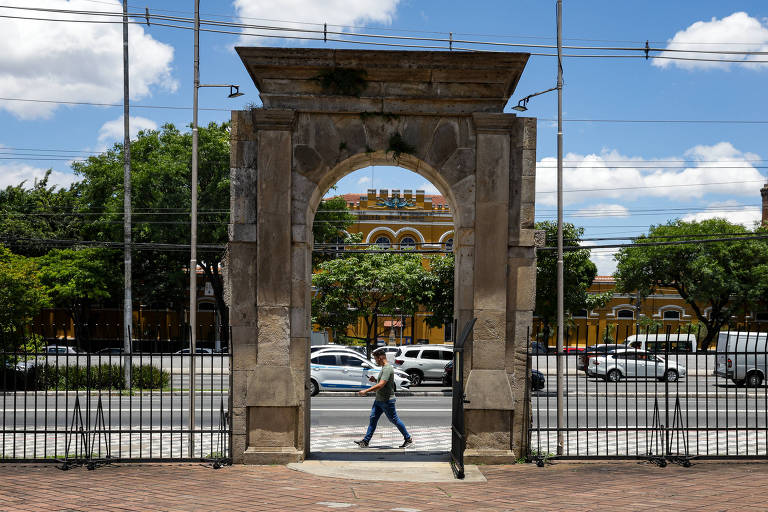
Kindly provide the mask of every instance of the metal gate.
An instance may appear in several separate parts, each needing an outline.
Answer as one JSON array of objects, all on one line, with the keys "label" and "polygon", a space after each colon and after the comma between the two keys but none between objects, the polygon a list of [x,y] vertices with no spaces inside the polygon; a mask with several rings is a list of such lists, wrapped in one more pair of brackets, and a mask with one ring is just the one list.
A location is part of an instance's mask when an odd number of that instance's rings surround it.
[{"label": "metal gate", "polygon": [[452,376],[452,420],[451,429],[452,433],[451,442],[450,461],[454,476],[458,479],[464,479],[464,463],[463,459],[466,443],[464,416],[464,405],[467,401],[464,392],[464,345],[477,319],[473,318],[464,328],[461,334],[454,344],[454,352]]},{"label": "metal gate", "polygon": [[[542,389],[531,391],[532,417],[530,436],[530,456],[541,463],[548,458],[641,458],[663,465],[673,461],[687,466],[692,458],[768,458],[768,388],[765,383],[768,360],[768,333],[747,327],[737,331],[722,332],[714,339],[718,347],[705,350],[696,345],[697,333],[671,331],[637,334],[637,326],[631,326],[623,333],[611,328],[611,343],[606,343],[607,333],[593,330],[576,343],[565,340],[566,350],[559,354],[546,352],[546,343],[532,342],[530,354],[532,367],[543,374],[546,383]],[[558,358],[564,370],[562,404],[558,408],[556,388],[556,371]],[[562,424],[557,421],[558,411],[562,411]]]},{"label": "metal gate", "polygon": [[[206,461],[218,466],[230,460],[231,430],[229,420],[231,354],[225,353],[151,353],[145,352],[121,353],[120,349],[98,353],[83,353],[62,345],[45,347],[45,351],[34,352],[22,350],[0,352],[0,404],[2,411],[0,434],[0,462],[60,462],[66,467],[80,463],[92,468],[102,463],[145,461]],[[190,421],[190,403],[194,404],[194,422]]]}]

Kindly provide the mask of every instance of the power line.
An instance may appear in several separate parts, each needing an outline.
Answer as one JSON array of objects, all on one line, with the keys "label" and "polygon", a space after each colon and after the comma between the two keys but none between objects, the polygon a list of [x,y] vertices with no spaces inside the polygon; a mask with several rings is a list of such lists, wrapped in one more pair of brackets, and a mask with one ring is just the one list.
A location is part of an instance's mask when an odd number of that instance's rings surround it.
[{"label": "power line", "polygon": [[[639,247],[664,246],[700,244],[705,244],[740,241],[747,240],[764,240],[768,239],[768,235],[752,235],[754,236],[734,237],[711,239],[681,240],[677,241],[661,242],[653,242],[629,244],[611,244],[588,246],[568,246],[563,248],[564,250],[571,251],[586,249],[630,248]],[[536,249],[547,251],[556,250],[558,247],[547,246]]]},{"label": "power line", "polygon": [[[65,104],[76,105],[98,106],[105,107],[123,107],[123,104],[111,103],[90,102],[59,100],[48,100],[25,98],[0,97],[0,100],[7,101],[13,101],[39,103]],[[160,105],[140,105],[132,104],[131,108],[161,109],[182,110],[191,110],[191,107]],[[215,108],[199,108],[199,110],[212,111],[220,111],[231,112],[231,109]]]},{"label": "power line", "polygon": [[[477,46],[524,48],[539,48],[552,49],[555,45],[540,45],[536,44],[432,37],[420,37],[327,30],[327,25],[322,29],[308,29],[229,22],[206,19],[201,21],[201,25],[241,29],[237,32],[200,27],[202,31],[243,36],[329,41],[337,43],[428,49],[451,49],[459,51],[489,51],[472,47],[460,47],[455,44],[465,44]],[[637,54],[619,55],[599,54],[595,55],[575,54],[567,54],[562,56],[574,58],[641,58],[646,59],[649,52],[739,55],[751,56],[768,54],[760,51],[712,50],[684,50],[672,48],[652,48],[647,46],[627,47],[572,46],[565,47],[572,50],[623,51],[639,52]],[[194,27],[158,22],[158,20],[192,24],[193,18],[152,14],[147,10],[142,13],[130,13],[129,17],[142,20],[133,24],[145,24],[193,31]],[[11,9],[88,16],[116,17],[120,13],[100,11],[82,11],[58,9],[9,6],[0,7]],[[768,60],[750,60],[694,58],[663,55],[654,55],[653,58],[676,60],[690,60],[712,62],[761,64],[768,63]],[[3,15],[0,18],[20,19],[54,22],[104,23],[123,23],[119,20],[59,19]],[[425,44],[410,44],[386,42],[380,40],[437,43],[444,43],[440,46]],[[248,33],[245,29],[252,29],[283,32],[280,34]],[[307,34],[317,34],[317,37],[292,35],[296,33]],[[556,56],[555,54],[531,53],[538,56]],[[380,41],[350,39],[351,37],[373,39]],[[344,36],[343,40],[330,35]]]}]

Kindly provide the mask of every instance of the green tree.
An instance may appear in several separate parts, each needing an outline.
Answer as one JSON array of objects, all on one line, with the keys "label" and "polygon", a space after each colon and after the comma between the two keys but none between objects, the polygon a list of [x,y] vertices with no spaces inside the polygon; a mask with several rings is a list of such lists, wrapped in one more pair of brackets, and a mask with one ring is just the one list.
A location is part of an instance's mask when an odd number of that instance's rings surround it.
[{"label": "green tree", "polygon": [[[563,261],[564,299],[564,308],[569,318],[575,312],[582,309],[591,310],[604,306],[612,298],[612,293],[592,294],[588,290],[597,274],[597,267],[590,259],[590,250],[585,248],[564,252]],[[557,251],[537,251],[536,300],[536,313],[544,328],[545,339],[548,339],[550,330],[556,321],[557,309]],[[584,229],[569,223],[563,223],[563,231],[564,245],[579,245]],[[557,223],[550,221],[536,222],[536,229],[546,231],[547,245],[554,245],[557,239]]]},{"label": "green tree", "polygon": [[[702,347],[707,348],[715,337],[722,326],[727,324],[731,316],[757,304],[768,295],[768,243],[764,240],[756,240],[653,246],[642,246],[643,243],[659,241],[670,242],[745,234],[749,231],[741,225],[731,223],[724,219],[711,219],[698,222],[672,221],[664,225],[652,226],[647,235],[639,238],[634,242],[638,246],[622,248],[616,256],[617,264],[617,292],[622,293],[636,292],[642,297],[646,297],[660,287],[672,287],[688,303],[698,319],[706,328],[706,334],[702,341]],[[705,309],[709,309],[708,315],[703,314]],[[764,227],[760,232],[767,233]]]},{"label": "green tree", "polygon": [[119,265],[119,254],[112,250],[91,247],[79,249],[54,249],[37,259],[39,267],[39,278],[53,304],[66,310],[74,323],[76,343],[79,347],[87,337],[86,326],[89,320],[91,304],[104,301],[120,293],[122,283],[121,274],[113,272]]},{"label": "green tree", "polygon": [[429,327],[438,328],[451,323],[454,315],[454,281],[455,261],[453,253],[431,257],[428,271],[424,275],[424,280],[422,287],[424,293],[422,298],[424,308],[433,314],[425,318],[425,322]]},{"label": "green tree", "polygon": [[49,305],[49,297],[39,279],[37,265],[34,259],[14,254],[0,244],[0,350],[16,350],[22,345],[26,337],[30,334],[27,329],[30,321],[42,308]]},{"label": "green tree", "polygon": [[[319,244],[339,244],[347,239],[349,235],[344,231],[354,223],[354,216],[350,213],[346,202],[342,196],[327,199],[322,201],[318,207],[314,220],[312,229],[315,246],[319,248]],[[313,268],[317,267],[321,262],[338,257],[334,254],[325,254],[314,252],[312,258]]]},{"label": "green tree", "polygon": [[[140,132],[137,139],[131,143],[133,223],[133,239],[135,243],[170,244],[170,247],[135,251],[133,260],[135,300],[149,304],[173,303],[178,312],[183,311],[187,299],[189,252],[186,247],[190,242],[189,215],[191,207],[191,133],[180,131],[170,123],[157,130]],[[198,174],[198,242],[201,246],[226,244],[229,207],[229,127],[227,123],[212,123],[199,129]],[[92,239],[113,241],[122,239],[123,183],[123,153],[121,144],[116,144],[103,154],[73,164],[74,171],[81,179],[81,202],[85,211],[96,216],[85,231]],[[224,297],[224,283],[220,272],[225,250],[199,247],[198,262],[213,289],[217,315],[221,322],[221,336],[226,341],[228,334],[228,315]]]},{"label": "green tree", "polygon": [[80,239],[84,219],[78,211],[78,185],[74,184],[68,188],[58,188],[48,185],[50,169],[43,178],[35,181],[30,187],[24,182],[0,190],[0,240],[15,253],[27,256],[39,256],[46,253],[52,244],[49,240],[75,240]]},{"label": "green tree", "polygon": [[326,261],[320,264],[317,273],[313,274],[312,283],[316,290],[312,305],[313,321],[324,327],[333,328],[343,331],[351,324],[355,324],[358,318],[362,318],[366,328],[366,343],[368,354],[379,333],[377,315],[407,314],[421,302],[421,285],[424,279],[423,275],[425,271],[419,254],[361,252]]}]

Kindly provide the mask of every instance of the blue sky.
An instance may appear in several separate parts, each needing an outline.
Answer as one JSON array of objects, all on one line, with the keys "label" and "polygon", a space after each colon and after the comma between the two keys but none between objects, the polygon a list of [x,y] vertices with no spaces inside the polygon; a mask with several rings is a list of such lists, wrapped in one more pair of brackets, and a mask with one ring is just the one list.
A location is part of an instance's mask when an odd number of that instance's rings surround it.
[{"label": "blue sky", "polygon": [[[671,218],[699,219],[716,215],[750,226],[759,217],[760,187],[768,175],[768,103],[765,99],[768,64],[751,64],[745,60],[768,60],[768,55],[677,54],[684,57],[734,59],[735,63],[627,58],[565,58],[564,63],[565,208],[566,220],[585,227],[587,237],[636,235]],[[316,29],[323,22],[357,32],[445,37],[451,31],[455,38],[546,45],[555,44],[555,1],[535,0],[462,2],[450,0],[245,0],[213,2],[202,0],[202,18]],[[565,45],[638,48],[647,41],[659,48],[768,52],[768,4],[764,1],[630,2],[565,0],[563,31]],[[122,102],[121,26],[113,24],[58,23],[0,18],[0,98],[106,103]],[[103,149],[122,138],[122,108],[0,100],[0,187],[35,178],[51,167],[55,183],[71,182],[70,159]],[[191,121],[192,31],[151,25],[131,28],[132,127],[155,128],[169,121],[183,127]],[[362,48],[356,45],[205,33],[201,35],[201,82],[206,83],[237,83],[246,96],[230,100],[221,89],[201,89],[200,104],[202,109],[199,122],[227,120],[227,110],[258,102],[258,94],[232,48],[236,45],[295,46]],[[537,218],[554,219],[556,94],[552,93],[531,99],[527,115],[538,118]],[[427,188],[423,178],[399,170],[379,168],[358,171],[340,182],[338,192],[362,192],[372,185],[364,178],[374,176],[373,188]],[[533,55],[507,110],[521,97],[554,86],[557,65],[553,57]],[[3,5],[120,12],[120,3],[114,0],[7,0]],[[147,1],[129,10],[191,18],[193,1]],[[613,271],[611,250],[594,250],[593,257],[603,274]],[[0,8],[0,16],[64,17],[68,15]],[[518,50],[553,54],[554,49],[522,49]],[[143,105],[173,107],[178,109],[139,108]],[[566,50],[566,54],[599,52]]]}]

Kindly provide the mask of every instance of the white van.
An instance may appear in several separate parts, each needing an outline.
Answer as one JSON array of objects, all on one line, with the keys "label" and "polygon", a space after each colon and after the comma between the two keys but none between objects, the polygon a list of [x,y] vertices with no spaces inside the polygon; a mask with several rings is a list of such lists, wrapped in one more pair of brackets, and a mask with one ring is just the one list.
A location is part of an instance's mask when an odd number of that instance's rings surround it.
[{"label": "white van", "polygon": [[732,380],[738,386],[759,387],[767,375],[766,363],[768,348],[768,333],[728,331],[719,332],[717,345],[716,366],[715,375]]},{"label": "white van", "polygon": [[660,333],[658,334],[641,334],[628,336],[625,341],[627,347],[645,351],[658,353],[669,352],[673,353],[682,352],[696,352],[697,342],[696,334],[672,334]]}]

